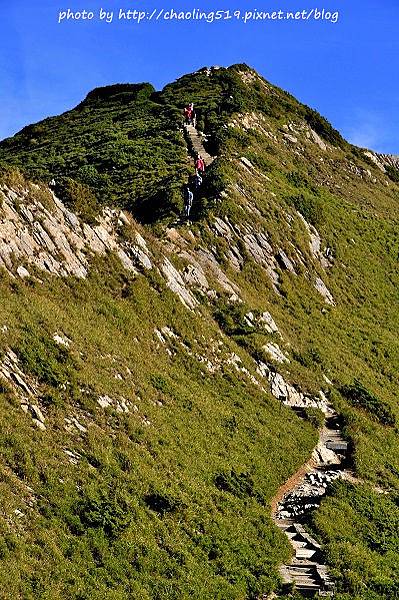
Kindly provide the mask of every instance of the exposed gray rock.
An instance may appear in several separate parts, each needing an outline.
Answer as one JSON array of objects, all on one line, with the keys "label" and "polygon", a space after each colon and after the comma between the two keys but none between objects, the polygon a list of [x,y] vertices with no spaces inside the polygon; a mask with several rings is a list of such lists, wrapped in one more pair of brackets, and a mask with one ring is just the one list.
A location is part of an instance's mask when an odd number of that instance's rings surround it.
[{"label": "exposed gray rock", "polygon": [[76,465],[82,457],[79,453],[71,451],[67,449],[64,449],[63,451],[66,455],[68,458],[69,462]]},{"label": "exposed gray rock", "polygon": [[[118,224],[129,225],[130,223],[130,222],[126,214],[122,211],[121,211],[118,216]],[[139,235],[138,233],[137,235]]]},{"label": "exposed gray rock", "polygon": [[251,162],[245,157],[241,157],[240,159],[242,164],[249,168],[249,169],[253,169],[253,166]]},{"label": "exposed gray rock", "polygon": [[313,129],[309,127],[308,131],[313,142],[314,142],[324,151],[328,150],[327,149],[327,145],[322,139]]},{"label": "exposed gray rock", "polygon": [[325,269],[331,266],[331,264],[329,260],[321,250],[321,238],[316,228],[312,225],[308,223],[301,213],[298,210],[297,213],[304,224],[308,233],[310,238],[309,245],[311,253],[314,258],[318,260]]},{"label": "exposed gray rock", "polygon": [[100,396],[97,400],[98,404],[103,408],[106,408],[112,405],[113,404],[113,400],[108,396],[106,395],[102,395],[104,396]]},{"label": "exposed gray rock", "polygon": [[213,277],[224,291],[231,294],[240,294],[239,288],[232,282],[229,279],[222,270],[217,260],[210,250],[204,248],[200,248],[194,253],[187,254],[191,260],[200,264],[204,271],[204,272],[208,271],[209,275]]},{"label": "exposed gray rock", "polygon": [[293,264],[286,254],[281,248],[278,252],[276,257],[279,264],[282,268],[294,274],[296,274],[296,272]]},{"label": "exposed gray rock", "polygon": [[53,340],[58,344],[64,346],[68,348],[70,346],[71,340],[65,336],[63,336],[57,333],[56,332],[53,336]]},{"label": "exposed gray rock", "polygon": [[30,275],[29,271],[24,267],[21,264],[17,269],[17,274],[23,279],[29,277]]},{"label": "exposed gray rock", "polygon": [[31,404],[29,407],[32,414],[34,418],[43,423],[45,422],[45,418],[41,410],[38,405],[34,404]]},{"label": "exposed gray rock", "polygon": [[166,342],[166,340],[162,334],[159,330],[155,328],[154,331],[155,334],[159,341],[163,344],[167,343]]},{"label": "exposed gray rock", "polygon": [[263,312],[259,319],[260,323],[264,324],[264,327],[267,332],[273,334],[271,333],[276,333],[280,335],[280,337],[282,337],[280,332],[273,318],[270,313],[271,312],[264,311],[266,312]]},{"label": "exposed gray rock", "polygon": [[149,257],[149,250],[145,251],[143,250],[142,246],[131,244],[125,247],[125,248],[134,262],[136,264],[146,270],[151,270],[153,267],[152,263]]},{"label": "exposed gray rock", "polygon": [[36,392],[36,388],[33,383],[23,372],[19,366],[19,360],[15,353],[10,349],[8,349],[0,366],[0,375],[2,376],[10,383],[21,399],[30,398],[34,396]]},{"label": "exposed gray rock", "polygon": [[329,411],[328,405],[320,398],[307,396],[293,386],[287,383],[281,374],[272,371],[266,366],[261,367],[258,362],[258,372],[269,380],[271,393],[275,397],[287,406],[298,408],[305,408],[307,407],[318,408],[327,414]]},{"label": "exposed gray rock", "polygon": [[193,287],[205,290],[209,289],[209,284],[203,270],[197,266],[191,265],[191,264],[186,266],[182,274],[184,281],[189,285]]},{"label": "exposed gray rock", "polygon": [[290,142],[294,144],[297,144],[298,142],[298,138],[288,133],[283,133],[284,138]]},{"label": "exposed gray rock", "polygon": [[371,151],[365,151],[364,154],[373,161],[376,166],[384,173],[387,172],[383,163],[383,158],[381,161],[378,155]]},{"label": "exposed gray rock", "polygon": [[262,361],[258,361],[257,366],[256,372],[264,378],[269,379],[271,375],[271,372],[268,366]]},{"label": "exposed gray rock", "polygon": [[231,265],[236,271],[240,271],[243,268],[244,264],[244,260],[242,256],[237,247],[238,246],[232,246],[228,249],[227,254],[227,258],[229,261]]},{"label": "exposed gray rock", "polygon": [[285,355],[277,344],[270,342],[263,346],[264,350],[271,356],[273,360],[280,363],[284,363],[284,362],[288,363],[290,362],[287,356]]},{"label": "exposed gray rock", "polygon": [[244,235],[243,240],[248,252],[257,263],[262,266],[265,267],[268,274],[274,284],[278,284],[279,279],[276,270],[276,261],[274,255],[273,249],[264,233],[260,232],[252,232]]},{"label": "exposed gray rock", "polygon": [[182,277],[177,270],[167,258],[165,258],[161,266],[162,273],[164,274],[166,281],[166,285],[175,293],[176,293],[182,302],[187,308],[193,309],[199,304],[195,298],[192,293],[188,290]]},{"label": "exposed gray rock", "polygon": [[390,166],[396,169],[399,169],[399,155],[385,154],[378,154],[376,155],[378,159],[382,164],[386,166]]},{"label": "exposed gray rock", "polygon": [[314,284],[317,291],[322,295],[325,300],[326,303],[332,306],[335,306],[334,298],[321,278],[317,277],[316,276],[315,282]]},{"label": "exposed gray rock", "polygon": [[[51,212],[40,203],[28,189],[17,191],[3,185],[1,189],[3,199],[0,223],[0,263],[11,275],[16,272],[22,278],[29,276],[29,271],[23,266],[13,267],[17,263],[23,261],[40,269],[59,276],[73,275],[80,278],[86,277],[89,263],[88,258],[89,253],[104,254],[108,251],[115,251],[126,268],[133,272],[137,272],[132,261],[118,243],[115,227],[121,212],[105,209],[99,220],[99,224],[93,227],[85,223],[81,223],[77,216],[67,209],[59,199],[49,192],[49,196],[53,202]],[[147,258],[139,256],[148,267]],[[32,185],[33,191],[36,186]]]},{"label": "exposed gray rock", "polygon": [[232,237],[233,232],[229,226],[225,221],[218,217],[215,217],[215,219],[212,227],[215,231],[217,234],[230,240]]},{"label": "exposed gray rock", "polygon": [[76,432],[76,430],[83,434],[87,432],[87,428],[82,425],[78,420],[76,417],[73,416],[69,418],[63,418],[66,423],[65,429],[69,432],[72,433]]},{"label": "exposed gray rock", "polygon": [[250,327],[254,328],[255,326],[254,314],[252,312],[249,312],[244,316],[244,320],[246,324]]}]

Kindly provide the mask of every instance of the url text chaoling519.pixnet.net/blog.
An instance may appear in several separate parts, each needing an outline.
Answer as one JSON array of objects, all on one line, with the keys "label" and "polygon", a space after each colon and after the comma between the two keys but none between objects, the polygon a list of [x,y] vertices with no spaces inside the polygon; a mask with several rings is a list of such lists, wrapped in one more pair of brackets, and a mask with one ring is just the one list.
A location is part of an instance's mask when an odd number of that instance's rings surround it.
[{"label": "url text chaoling519.pixnet.net/blog", "polygon": [[107,23],[111,23],[115,21],[124,22],[130,22],[138,24],[146,22],[187,22],[194,21],[210,23],[225,22],[240,22],[246,24],[258,22],[313,22],[318,21],[322,22],[337,23],[340,17],[339,11],[334,11],[323,8],[311,8],[294,11],[279,10],[267,11],[255,9],[249,10],[203,10],[196,8],[189,10],[179,10],[170,7],[166,8],[158,8],[151,10],[126,9],[108,10],[101,8],[97,11],[80,10],[76,11],[69,8],[58,11],[58,23],[75,22],[100,21]]}]

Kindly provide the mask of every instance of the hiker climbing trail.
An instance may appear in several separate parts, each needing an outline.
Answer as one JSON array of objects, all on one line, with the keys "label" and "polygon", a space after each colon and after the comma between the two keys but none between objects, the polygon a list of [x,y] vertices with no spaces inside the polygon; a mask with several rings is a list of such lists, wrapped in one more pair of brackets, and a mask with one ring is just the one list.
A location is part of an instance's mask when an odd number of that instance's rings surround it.
[{"label": "hiker climbing trail", "polygon": [[212,164],[216,157],[212,157],[204,148],[202,138],[197,129],[191,124],[184,125],[186,133],[190,143],[193,154],[197,154],[201,155],[207,168]]},{"label": "hiker climbing trail", "polygon": [[290,564],[280,566],[280,573],[285,584],[294,584],[295,589],[305,597],[333,597],[334,591],[334,585],[329,576],[328,569],[323,563],[321,546],[307,532],[303,525],[306,521],[310,512],[317,508],[326,492],[327,487],[335,478],[350,478],[350,473],[344,467],[347,450],[347,443],[343,438],[339,427],[338,416],[331,406],[326,404],[325,408],[326,418],[325,424],[320,433],[318,444],[314,450],[311,460],[292,477],[276,496],[272,504],[273,518],[275,523],[287,536],[294,549],[295,554]]}]

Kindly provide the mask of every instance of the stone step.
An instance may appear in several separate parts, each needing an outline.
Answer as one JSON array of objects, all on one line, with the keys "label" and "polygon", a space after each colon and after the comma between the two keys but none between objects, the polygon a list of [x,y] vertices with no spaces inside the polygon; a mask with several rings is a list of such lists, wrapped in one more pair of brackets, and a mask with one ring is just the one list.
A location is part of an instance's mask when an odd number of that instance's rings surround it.
[{"label": "stone step", "polygon": [[293,538],[289,541],[291,541],[291,545],[296,549],[298,549],[306,547],[307,545],[305,541],[298,540],[294,538]]},{"label": "stone step", "polygon": [[292,564],[285,567],[292,575],[304,573],[310,574],[314,574],[318,572],[313,568],[304,566],[302,567]]},{"label": "stone step", "polygon": [[315,598],[320,592],[320,587],[316,586],[317,587],[309,586],[304,586],[302,587],[297,587],[298,590],[302,597],[307,598]]},{"label": "stone step", "polygon": [[276,525],[280,528],[284,530],[288,529],[289,528],[294,524],[294,520],[292,519],[286,518],[288,519],[277,519],[276,521]]},{"label": "stone step", "polygon": [[296,551],[296,557],[300,559],[305,558],[311,558],[315,555],[316,551],[315,549],[312,549],[304,547],[302,548],[298,548]]},{"label": "stone step", "polygon": [[295,582],[297,588],[303,587],[314,588],[320,588],[320,584],[313,580],[314,579],[303,577],[305,578],[298,578]]},{"label": "stone step", "polygon": [[320,566],[318,562],[313,561],[309,560],[299,560],[294,558],[291,563],[292,568],[293,567],[300,568],[306,568],[315,569]]},{"label": "stone step", "polygon": [[318,583],[311,579],[304,579],[299,581],[295,581],[296,587],[298,590],[306,588],[307,589],[314,589],[318,591],[320,589],[320,585]]},{"label": "stone step", "polygon": [[289,573],[293,578],[298,579],[305,577],[313,580],[318,581],[318,577],[316,572],[312,570],[305,569],[299,570],[292,570],[289,566],[287,569],[287,573]]},{"label": "stone step", "polygon": [[321,549],[321,547],[319,543],[313,538],[308,534],[305,532],[306,533],[297,534],[300,535],[303,540],[310,546],[315,548],[316,549]]},{"label": "stone step", "polygon": [[336,441],[327,441],[325,444],[326,448],[330,450],[337,451],[346,452],[348,448],[348,444],[346,442]]},{"label": "stone step", "polygon": [[206,167],[210,166],[215,159],[215,158],[210,155],[205,149],[201,138],[197,130],[194,126],[190,125],[185,125],[185,129],[190,139],[193,150],[201,155],[204,160]]}]

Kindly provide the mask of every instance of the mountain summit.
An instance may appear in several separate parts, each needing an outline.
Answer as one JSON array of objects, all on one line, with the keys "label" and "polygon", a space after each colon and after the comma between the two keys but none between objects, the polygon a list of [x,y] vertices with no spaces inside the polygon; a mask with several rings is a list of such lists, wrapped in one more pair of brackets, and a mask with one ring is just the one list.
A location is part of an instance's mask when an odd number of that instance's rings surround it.
[{"label": "mountain summit", "polygon": [[[0,579],[3,598],[190,600],[252,600],[314,594],[366,600],[392,599],[397,593],[399,464],[396,450],[398,441],[398,231],[399,171],[396,159],[350,145],[321,115],[267,81],[245,64],[226,68],[204,68],[156,91],[149,83],[119,84],[93,90],[76,108],[28,127],[0,144],[0,356],[1,448]],[[184,124],[183,109],[193,102],[195,115]],[[192,192],[192,204],[187,211],[187,186]]]}]

